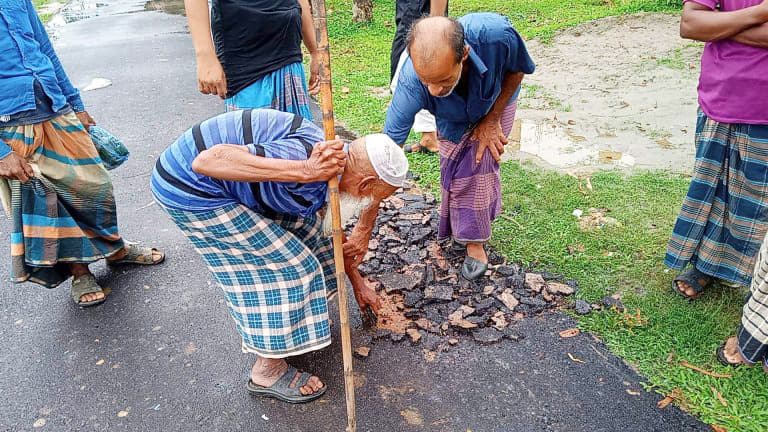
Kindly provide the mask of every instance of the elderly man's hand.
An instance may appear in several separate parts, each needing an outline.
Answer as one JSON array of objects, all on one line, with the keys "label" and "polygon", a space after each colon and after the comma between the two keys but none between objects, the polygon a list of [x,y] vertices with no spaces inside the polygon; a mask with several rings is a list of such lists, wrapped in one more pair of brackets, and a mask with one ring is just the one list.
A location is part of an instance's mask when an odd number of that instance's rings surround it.
[{"label": "elderly man's hand", "polygon": [[355,297],[361,312],[365,311],[366,307],[370,307],[377,316],[381,307],[381,300],[377,293],[369,286],[364,279],[362,284],[353,285],[353,289]]},{"label": "elderly man's hand", "polygon": [[476,162],[479,164],[487,148],[497,163],[501,160],[501,155],[504,151],[504,146],[508,141],[502,130],[499,120],[492,116],[487,116],[481,120],[472,133],[472,137],[478,141],[478,148],[475,156]]},{"label": "elderly man's hand", "polygon": [[307,178],[310,182],[321,181],[327,181],[335,175],[341,175],[346,164],[346,154],[343,150],[344,143],[341,140],[337,139],[332,141],[327,141],[321,142],[314,147],[309,159],[304,163],[304,171]]},{"label": "elderly man's hand", "polygon": [[15,152],[12,152],[0,160],[0,178],[4,178],[14,180],[18,180],[25,184],[30,178],[34,177],[34,173],[30,164],[23,158],[18,156]]}]

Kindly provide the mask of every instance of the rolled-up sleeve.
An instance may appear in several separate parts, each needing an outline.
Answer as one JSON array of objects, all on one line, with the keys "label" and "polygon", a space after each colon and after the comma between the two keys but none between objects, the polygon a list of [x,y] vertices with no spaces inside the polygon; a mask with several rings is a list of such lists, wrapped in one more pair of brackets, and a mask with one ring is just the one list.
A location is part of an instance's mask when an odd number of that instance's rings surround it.
[{"label": "rolled-up sleeve", "polygon": [[385,122],[384,133],[390,137],[395,143],[402,146],[405,142],[413,125],[416,114],[422,109],[426,107],[427,94],[424,88],[415,76],[415,71],[411,77],[406,73],[405,68],[401,74],[395,93],[387,111]]}]

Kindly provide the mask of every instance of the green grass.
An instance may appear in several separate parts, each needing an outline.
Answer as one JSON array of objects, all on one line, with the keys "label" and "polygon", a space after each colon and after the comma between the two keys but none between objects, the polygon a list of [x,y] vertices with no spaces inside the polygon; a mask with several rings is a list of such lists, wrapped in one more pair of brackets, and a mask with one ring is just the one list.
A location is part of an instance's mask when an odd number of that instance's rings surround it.
[{"label": "green grass", "polygon": [[[45,6],[47,4],[52,2],[52,0],[33,0],[33,4],[35,8],[39,11],[41,7]],[[50,19],[52,15],[48,13],[39,13],[40,18],[43,23],[47,23]]]},{"label": "green grass", "polygon": [[[593,302],[607,295],[619,293],[632,314],[640,313],[640,320],[608,310],[579,319],[581,327],[600,336],[616,355],[620,355],[647,377],[648,389],[664,394],[679,388],[683,396],[679,404],[708,423],[726,426],[731,431],[765,431],[768,420],[768,378],[756,369],[729,370],[718,365],[713,354],[719,343],[736,329],[744,293],[726,289],[714,289],[692,304],[671,293],[670,285],[673,274],[662,266],[665,247],[688,183],[686,178],[662,172],[649,172],[628,176],[612,172],[596,173],[591,179],[591,192],[574,178],[509,162],[502,167],[505,213],[494,225],[493,245],[510,259],[577,279],[581,287],[577,297]],[[381,132],[388,99],[374,95],[371,89],[389,85],[389,51],[394,28],[393,1],[376,0],[373,23],[352,24],[350,3],[345,0],[328,1],[336,116],[357,133]],[[458,16],[471,11],[496,11],[507,15],[526,39],[539,38],[547,43],[558,30],[598,18],[642,11],[679,12],[679,0],[577,0],[566,2],[551,0],[452,0],[451,15]],[[606,208],[620,223],[617,227],[591,232],[582,232],[571,212],[575,209]],[[421,184],[428,189],[437,188],[439,177],[437,158],[411,154],[412,169],[421,175]],[[678,365],[683,360],[712,371],[733,373],[732,379],[715,379]],[[682,67],[685,51],[659,61],[663,67]],[[526,94],[542,94],[542,88],[526,86]],[[725,407],[715,395],[713,388],[727,401]],[[338,91],[347,86],[348,92]]]}]

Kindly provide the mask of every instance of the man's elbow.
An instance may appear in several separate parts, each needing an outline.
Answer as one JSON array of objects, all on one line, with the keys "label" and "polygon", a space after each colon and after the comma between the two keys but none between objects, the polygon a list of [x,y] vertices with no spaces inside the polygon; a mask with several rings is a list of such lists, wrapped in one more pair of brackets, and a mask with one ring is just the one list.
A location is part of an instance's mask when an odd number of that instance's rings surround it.
[{"label": "man's elbow", "polygon": [[208,149],[199,153],[192,162],[191,167],[193,172],[202,175],[209,176],[211,165],[215,163],[216,157],[213,153],[215,149]]}]

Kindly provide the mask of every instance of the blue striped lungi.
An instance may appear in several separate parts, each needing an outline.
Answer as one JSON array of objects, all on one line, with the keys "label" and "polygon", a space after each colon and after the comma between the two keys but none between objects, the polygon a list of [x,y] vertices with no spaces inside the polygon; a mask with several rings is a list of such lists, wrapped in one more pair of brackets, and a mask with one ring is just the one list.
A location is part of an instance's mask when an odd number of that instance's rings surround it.
[{"label": "blue striped lungi", "polygon": [[690,263],[700,271],[715,278],[745,286],[750,286],[756,255],[768,230],[768,125],[730,124],[714,121],[699,111],[696,130],[696,158],[692,180],[667,248],[665,264],[673,269],[681,269]]},{"label": "blue striped lungi", "polygon": [[283,67],[275,71],[269,73],[232,96],[225,99],[225,107],[227,111],[232,111],[244,109],[269,108],[299,115],[311,121],[312,115],[309,103],[310,99],[308,92],[303,64],[298,62]]},{"label": "blue striped lungi", "polygon": [[219,209],[203,211],[192,211],[164,208],[194,246],[224,291],[231,316],[242,339],[242,351],[269,358],[280,358],[298,355],[325,347],[331,343],[330,326],[328,314],[328,298],[336,292],[336,281],[331,240],[321,234],[322,223],[318,217],[305,218],[283,215],[264,216],[241,204],[231,204]]}]

